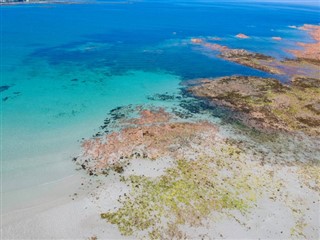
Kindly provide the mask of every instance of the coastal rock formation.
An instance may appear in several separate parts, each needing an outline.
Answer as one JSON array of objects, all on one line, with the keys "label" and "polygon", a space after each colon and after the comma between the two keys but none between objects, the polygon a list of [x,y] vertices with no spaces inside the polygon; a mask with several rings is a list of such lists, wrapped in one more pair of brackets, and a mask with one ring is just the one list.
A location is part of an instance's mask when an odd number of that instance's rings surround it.
[{"label": "coastal rock formation", "polygon": [[320,64],[320,26],[316,25],[312,25],[306,24],[305,25],[299,28],[300,29],[304,31],[307,31],[314,40],[316,42],[312,43],[303,43],[299,42],[298,45],[302,47],[304,49],[298,50],[288,50],[298,58],[306,60],[315,63]]},{"label": "coastal rock formation", "polygon": [[233,62],[249,67],[269,73],[274,74],[285,75],[291,78],[301,75],[306,76],[313,78],[317,78],[320,74],[319,65],[315,61],[311,61],[305,58],[289,59],[279,60],[267,55],[262,54],[248,51],[244,49],[232,49],[228,47],[219,44],[206,42],[205,40],[197,40],[197,43],[192,43],[195,44],[200,45],[205,48],[219,53],[217,56],[229,61]]},{"label": "coastal rock formation", "polygon": [[[318,232],[318,217],[309,213],[318,210],[320,185],[318,139],[320,132],[320,78],[316,75],[319,71],[315,62],[300,58],[280,61],[273,57],[208,42],[205,38],[192,38],[191,43],[213,52],[217,52],[221,58],[270,73],[287,74],[292,82],[287,85],[273,78],[265,78],[249,76],[230,76],[213,79],[202,79],[190,80],[187,90],[204,105],[198,106],[188,105],[187,99],[181,99],[180,106],[187,111],[188,118],[176,110],[151,107],[119,107],[110,111],[111,118],[106,118],[99,134],[82,142],[83,153],[74,160],[91,175],[107,175],[112,170],[123,186],[130,187],[124,192],[119,193],[116,205],[109,206],[101,198],[110,198],[102,191],[93,196],[99,202],[100,218],[110,223],[116,225],[122,235],[138,238],[161,239],[195,239],[223,237],[219,232],[219,221],[223,220],[222,226],[234,226],[234,221],[246,236],[261,237],[261,224],[269,232],[276,228],[275,236],[282,236],[286,238],[314,238]],[[225,109],[233,117],[242,121],[247,127],[232,120],[232,131],[221,124],[218,128],[215,124],[192,118],[192,114],[203,113],[198,109],[218,109]],[[177,97],[166,94],[158,94],[147,98],[151,100],[173,101]],[[161,169],[150,168],[141,165],[161,162],[165,164]],[[307,146],[300,144],[308,138]],[[266,216],[273,221],[265,222]],[[300,132],[306,134],[290,134]]]},{"label": "coastal rock formation", "polygon": [[229,50],[222,51],[220,55],[219,56],[226,60],[234,62],[253,68],[266,72],[274,74],[282,74],[282,72],[279,68],[272,66],[273,62],[275,62],[275,59],[269,56],[263,55],[264,54],[250,52],[243,49],[227,49]]},{"label": "coastal rock formation", "polygon": [[[258,53],[248,51],[244,49],[235,49],[215,43],[210,42],[211,39],[207,38],[194,38],[191,40],[191,44],[200,46],[204,48],[204,53],[209,50],[217,53],[217,56],[223,59],[272,74],[276,74],[288,76],[291,79],[297,76],[303,76],[311,78],[319,78],[320,74],[320,44],[320,26],[310,25],[304,25],[301,29],[309,32],[310,36],[317,42],[313,43],[297,43],[304,48],[301,50],[287,50],[297,57],[294,59],[289,59],[279,60],[273,57]],[[274,36],[273,39],[278,41],[283,39]]]},{"label": "coastal rock formation", "polygon": [[250,38],[250,37],[242,33],[240,33],[236,35],[236,37],[242,39],[246,39]]},{"label": "coastal rock formation", "polygon": [[238,112],[238,117],[248,125],[256,128],[268,130],[269,129],[281,129],[287,131],[301,131],[313,135],[320,135],[320,121],[319,110],[320,96],[319,79],[307,78],[303,77],[295,78],[291,86],[281,84],[278,80],[269,78],[250,77],[244,76],[232,76],[210,80],[201,80],[200,85],[189,88],[189,91],[196,96],[207,99],[214,103],[229,107]]},{"label": "coastal rock formation", "polygon": [[[319,190],[319,164],[311,161],[307,164],[291,161],[286,153],[282,158],[274,148],[263,142],[253,145],[244,138],[240,141],[232,138],[226,138],[215,125],[207,122],[186,122],[163,109],[136,107],[121,107],[111,111],[115,118],[123,127],[111,133],[107,133],[102,136],[83,141],[83,155],[74,160],[91,175],[106,175],[112,168],[119,181],[116,185],[127,186],[127,190],[119,194],[116,205],[105,204],[113,187],[107,184],[105,190],[101,185],[93,196],[94,202],[98,202],[101,219],[117,226],[121,234],[139,239],[198,239],[204,236],[220,236],[215,231],[222,218],[228,226],[240,225],[245,232],[252,233],[257,230],[256,219],[264,219],[266,214],[280,224],[285,237],[314,236],[316,222],[314,218],[304,218],[306,210],[314,211],[317,206],[314,199]],[[225,79],[225,86],[216,85],[217,97],[225,92],[224,87],[229,87],[231,92],[240,89],[244,96],[254,95],[258,100],[270,91],[285,92],[290,88],[273,79],[256,79],[249,87],[240,82],[233,85],[228,85],[229,80]],[[311,79],[307,85],[303,79],[297,78],[294,85],[298,88],[314,88],[320,83]],[[287,215],[285,223],[273,214],[276,205],[282,213]],[[151,170],[144,165],[163,162],[165,167]],[[301,199],[301,194],[308,195],[309,200]],[[138,116],[131,114],[133,109],[138,110]],[[201,84],[210,84],[210,80],[203,80]],[[127,116],[122,116],[123,111],[131,113]],[[246,83],[252,80],[248,78],[241,81]],[[285,164],[290,162],[290,168]],[[271,228],[268,223],[265,228]],[[264,161],[271,158],[273,161]],[[299,191],[295,190],[299,186]]]},{"label": "coastal rock formation", "polygon": [[221,53],[217,56],[229,61],[230,61],[253,68],[270,73],[276,74],[280,74],[284,73],[273,63],[276,61],[274,58],[258,53],[251,52],[243,49],[232,49],[226,46],[214,43],[211,43],[201,39],[193,39],[192,44],[200,45],[207,49],[214,51],[220,52]]},{"label": "coastal rock formation", "polygon": [[281,41],[283,39],[280,37],[272,37],[273,40],[277,41]]},{"label": "coastal rock formation", "polygon": [[[311,162],[306,165],[298,162],[292,167],[287,167],[282,164],[264,163],[259,160],[267,157],[256,148],[251,149],[245,142],[223,138],[216,127],[212,124],[200,122],[194,123],[170,122],[174,116],[168,117],[168,113],[162,109],[149,111],[145,109],[140,112],[140,117],[128,122],[133,122],[138,125],[118,131],[116,144],[123,141],[116,150],[110,149],[102,154],[107,157],[112,153],[117,153],[119,149],[134,149],[134,156],[129,156],[128,161],[140,161],[144,158],[156,161],[167,158],[172,160],[171,164],[165,168],[162,174],[156,176],[127,172],[125,167],[118,167],[113,170],[120,173],[120,181],[129,187],[129,191],[119,196],[118,201],[121,205],[101,212],[100,217],[110,223],[115,224],[123,235],[140,239],[144,238],[155,239],[197,239],[203,236],[209,236],[221,219],[234,219],[249,232],[257,227],[248,222],[248,218],[252,220],[261,217],[258,209],[266,209],[270,217],[274,206],[280,206],[286,213],[290,223],[285,225],[282,231],[289,237],[311,236],[304,226],[308,225],[314,227],[314,220],[304,219],[306,208],[315,210],[316,206],[300,199],[300,195],[295,191],[297,184],[301,184],[300,189],[312,199],[319,190],[319,165]],[[249,94],[259,95],[261,91],[266,91],[276,88],[280,91],[285,91],[286,87],[271,79],[266,83],[262,80],[249,89],[242,89]],[[96,144],[99,149],[106,149],[108,141],[114,138],[107,135],[107,142]],[[163,121],[156,121],[160,114],[164,114]],[[288,176],[298,182],[285,181]],[[91,161],[96,162],[99,168],[100,164],[94,157]],[[140,152],[136,149],[142,149],[146,152]],[[156,154],[152,156],[147,154],[153,154],[156,149]],[[311,87],[318,83],[311,83]],[[298,86],[301,80],[297,79]],[[103,165],[104,168],[111,165]],[[108,144],[113,145],[113,141]]]},{"label": "coastal rock formation", "polygon": [[218,56],[226,60],[234,62],[266,72],[276,74],[282,74],[290,77],[291,85],[284,85],[275,79],[251,77],[226,77],[218,79],[214,79],[214,81],[200,80],[200,85],[192,87],[189,90],[196,96],[204,98],[216,104],[228,107],[236,111],[239,118],[248,125],[261,129],[282,129],[288,131],[302,131],[308,134],[317,135],[320,133],[320,120],[319,113],[320,91],[319,85],[320,79],[319,57],[320,41],[319,35],[320,31],[320,26],[308,25],[304,25],[301,29],[309,32],[312,37],[316,40],[316,43],[311,43],[303,44],[304,50],[292,50],[291,52],[295,54],[297,58],[293,59],[278,60],[272,57],[257,53],[253,53],[243,49],[231,49],[228,47],[213,43],[210,43],[203,39],[192,44],[197,44],[209,50],[220,52]]},{"label": "coastal rock formation", "polygon": [[202,39],[198,38],[192,38],[191,41],[192,43],[196,44],[200,44],[204,41]]},{"label": "coastal rock formation", "polygon": [[129,159],[136,158],[156,159],[163,157],[171,157],[177,159],[182,157],[195,146],[200,144],[205,145],[214,140],[214,136],[217,129],[215,126],[206,122],[191,123],[183,122],[169,122],[170,115],[162,109],[153,111],[147,110],[140,111],[140,117],[127,120],[127,122],[121,122],[125,127],[118,132],[114,132],[101,137],[85,140],[82,144],[84,152],[82,157],[77,160],[79,164],[91,174],[103,173],[107,173],[109,169],[118,168],[127,163]]}]

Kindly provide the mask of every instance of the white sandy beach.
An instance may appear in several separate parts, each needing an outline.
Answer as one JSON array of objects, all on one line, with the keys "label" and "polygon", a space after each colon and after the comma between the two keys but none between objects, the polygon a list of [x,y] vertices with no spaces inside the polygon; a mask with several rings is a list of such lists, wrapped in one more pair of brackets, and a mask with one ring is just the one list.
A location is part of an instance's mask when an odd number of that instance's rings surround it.
[{"label": "white sandy beach", "polygon": [[[145,176],[156,178],[164,174],[165,169],[174,166],[174,162],[169,158],[160,159],[155,161],[137,158],[132,160],[130,165],[126,167],[122,174],[113,172],[107,176],[91,177],[87,176],[81,171],[57,183],[55,188],[50,186],[53,195],[56,190],[60,194],[60,198],[55,197],[56,201],[51,202],[39,198],[39,205],[28,208],[8,212],[2,215],[2,239],[87,239],[96,237],[100,239],[136,239],[136,236],[126,237],[120,234],[118,227],[107,222],[99,217],[101,213],[114,210],[122,206],[118,201],[119,195],[130,194],[130,189],[124,182],[120,181],[120,176],[128,177],[132,175]],[[282,187],[279,193],[273,189],[268,189],[257,201],[247,214],[243,214],[236,210],[231,210],[231,216],[227,212],[212,212],[211,217],[205,220],[203,226],[199,227],[181,226],[189,238],[198,239],[200,235],[203,239],[214,239],[218,238],[235,239],[278,239],[281,235],[282,239],[300,238],[313,239],[319,239],[319,208],[320,198],[319,193],[307,187],[299,178],[297,174],[298,168],[294,166],[276,165],[268,163],[259,167],[257,171],[271,171],[275,182],[281,181]],[[300,223],[302,224],[301,229],[302,235],[292,236],[292,229]],[[46,196],[50,199],[50,193]],[[313,180],[309,179],[311,185]]]}]

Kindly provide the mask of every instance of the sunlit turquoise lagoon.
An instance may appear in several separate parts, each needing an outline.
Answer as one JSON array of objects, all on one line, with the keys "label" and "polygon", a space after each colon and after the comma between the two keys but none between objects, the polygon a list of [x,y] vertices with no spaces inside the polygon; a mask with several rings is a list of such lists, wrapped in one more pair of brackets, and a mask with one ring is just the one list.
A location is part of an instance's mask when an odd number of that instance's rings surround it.
[{"label": "sunlit turquoise lagoon", "polygon": [[[203,54],[187,43],[193,37],[209,36],[221,38],[220,44],[268,54],[280,58],[288,57],[287,48],[296,48],[295,41],[308,40],[307,34],[289,26],[300,26],[304,24],[319,24],[319,8],[312,6],[287,5],[281,4],[217,3],[165,2],[132,2],[125,4],[106,4],[102,2],[74,5],[47,5],[1,6],[2,28],[1,39],[1,86],[2,146],[1,150],[3,211],[6,213],[46,204],[67,197],[66,192],[79,183],[75,180],[83,174],[77,172],[71,160],[79,151],[81,139],[89,137],[97,131],[109,111],[120,106],[133,105],[150,105],[166,107],[179,106],[179,97],[172,101],[154,101],[149,97],[158,94],[170,94],[181,95],[184,81],[198,78],[223,76],[236,74],[260,76],[272,76],[234,63],[227,62],[214,56]],[[234,37],[237,33],[244,33],[252,37],[241,41]],[[271,40],[275,36],[283,38],[281,42]]]}]

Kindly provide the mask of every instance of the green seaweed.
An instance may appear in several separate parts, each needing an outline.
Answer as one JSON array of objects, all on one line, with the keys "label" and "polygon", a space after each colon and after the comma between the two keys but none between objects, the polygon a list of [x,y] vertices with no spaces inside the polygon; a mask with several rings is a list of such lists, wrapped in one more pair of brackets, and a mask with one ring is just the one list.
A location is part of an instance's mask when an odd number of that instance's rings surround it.
[{"label": "green seaweed", "polygon": [[[149,238],[157,239],[166,235],[178,237],[182,234],[179,230],[179,226],[186,225],[193,226],[197,226],[201,225],[203,220],[210,217],[213,211],[222,212],[222,211],[235,209],[244,214],[249,210],[252,204],[260,193],[259,187],[266,183],[264,177],[259,174],[254,174],[246,164],[241,161],[241,150],[232,146],[218,147],[214,149],[215,153],[213,157],[203,156],[194,161],[190,161],[183,159],[177,161],[175,166],[166,170],[165,174],[157,178],[152,178],[133,175],[125,180],[131,184],[132,188],[131,193],[120,198],[122,205],[117,211],[113,212],[102,213],[100,217],[113,224],[117,224],[120,232],[124,235],[139,235],[139,233],[148,233]],[[223,175],[223,171],[228,171],[230,176]]]}]

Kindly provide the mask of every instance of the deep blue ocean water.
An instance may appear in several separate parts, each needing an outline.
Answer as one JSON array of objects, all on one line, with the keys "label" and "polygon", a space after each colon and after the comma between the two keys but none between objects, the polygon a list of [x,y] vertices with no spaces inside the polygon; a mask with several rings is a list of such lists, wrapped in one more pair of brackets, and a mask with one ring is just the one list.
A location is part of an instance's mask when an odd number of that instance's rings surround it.
[{"label": "deep blue ocean water", "polygon": [[[187,2],[167,1],[159,2],[132,2],[128,4],[109,4],[102,1],[90,4],[60,5],[49,4],[45,5],[1,6],[1,85],[2,147],[1,151],[2,171],[2,185],[4,208],[11,210],[33,205],[32,198],[48,195],[51,189],[64,179],[77,174],[70,159],[79,152],[79,140],[91,136],[101,124],[108,111],[116,107],[131,104],[151,104],[160,106],[173,105],[178,103],[157,102],[151,101],[147,96],[160,93],[169,93],[180,94],[181,82],[195,78],[216,77],[235,74],[265,76],[265,73],[222,60],[214,56],[208,56],[186,43],[193,37],[218,37],[223,39],[218,44],[260,52],[281,58],[290,56],[284,49],[296,48],[295,41],[310,41],[306,33],[288,26],[300,26],[304,24],[319,24],[319,6],[305,6],[280,4]],[[244,33],[252,37],[241,41],[234,36],[239,33]],[[283,37],[283,41],[277,42],[270,38],[274,36]],[[23,202],[20,197],[22,193],[27,200]]]}]

